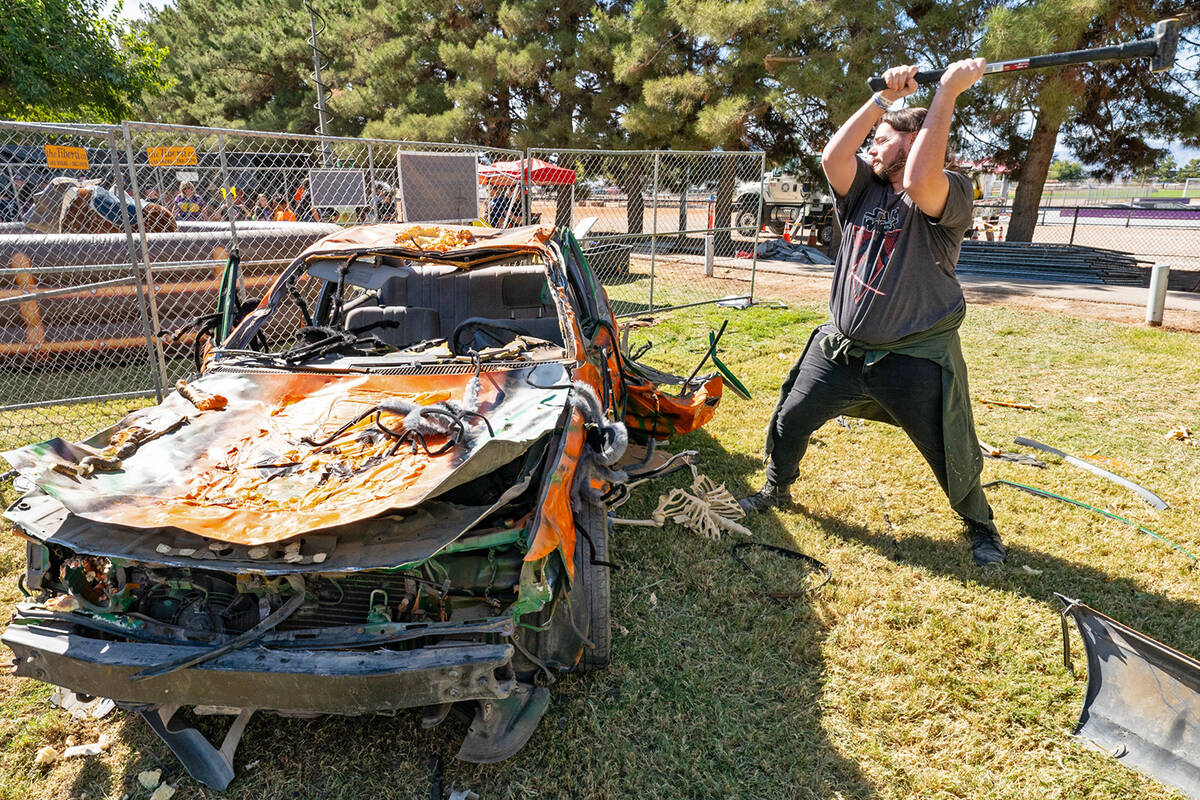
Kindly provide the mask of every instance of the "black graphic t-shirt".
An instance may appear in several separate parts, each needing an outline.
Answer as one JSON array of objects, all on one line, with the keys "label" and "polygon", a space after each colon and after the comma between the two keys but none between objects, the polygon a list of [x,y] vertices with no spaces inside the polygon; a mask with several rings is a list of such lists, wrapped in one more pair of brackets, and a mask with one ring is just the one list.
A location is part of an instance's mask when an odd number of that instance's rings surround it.
[{"label": "black graphic t-shirt", "polygon": [[842,229],[842,242],[836,257],[830,309],[836,328],[848,337],[869,344],[886,344],[929,328],[962,308],[965,299],[954,273],[964,233],[970,227],[972,214],[972,188],[968,177],[946,170],[950,188],[943,216],[937,220],[923,213],[906,194],[893,191],[890,183],[877,179],[865,159],[856,158],[857,170],[851,188],[844,197],[835,194],[837,219]]}]

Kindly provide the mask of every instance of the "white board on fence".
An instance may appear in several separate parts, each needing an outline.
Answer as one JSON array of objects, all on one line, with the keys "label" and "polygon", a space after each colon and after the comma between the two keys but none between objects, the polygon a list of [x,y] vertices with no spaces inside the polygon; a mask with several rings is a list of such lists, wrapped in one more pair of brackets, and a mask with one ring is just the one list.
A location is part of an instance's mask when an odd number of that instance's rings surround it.
[{"label": "white board on fence", "polygon": [[478,162],[475,154],[418,152],[399,150],[397,156],[400,213],[402,222],[440,222],[469,223],[480,217],[479,204]]},{"label": "white board on fence", "polygon": [[320,208],[350,207],[354,208],[368,206],[365,172],[361,170],[335,169],[310,169],[308,173],[309,183],[313,206]]},{"label": "white board on fence", "polygon": [[195,171],[176,171],[175,176],[177,181],[181,182],[188,181],[195,183],[199,182],[199,173]]}]

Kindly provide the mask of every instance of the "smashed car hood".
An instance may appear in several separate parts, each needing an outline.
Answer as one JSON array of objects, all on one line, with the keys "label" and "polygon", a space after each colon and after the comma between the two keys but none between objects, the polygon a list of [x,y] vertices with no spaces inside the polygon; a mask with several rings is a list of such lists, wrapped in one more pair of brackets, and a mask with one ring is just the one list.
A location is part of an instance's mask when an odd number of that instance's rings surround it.
[{"label": "smashed car hood", "polygon": [[[565,368],[559,364],[480,372],[477,410],[491,425],[492,433],[480,419],[472,421],[460,443],[435,456],[380,435],[370,436],[374,416],[369,416],[323,447],[300,441],[306,436],[319,442],[382,400],[401,398],[425,406],[444,401],[462,402],[473,374],[417,375],[282,373],[209,373],[190,386],[228,400],[224,409],[202,411],[175,391],[159,405],[130,414],[117,425],[78,445],[58,438],[5,453],[8,462],[72,512],[90,520],[140,528],[174,527],[213,539],[247,546],[279,542],[302,533],[370,518],[391,510],[409,508],[513,460],[560,423],[567,396]],[[120,461],[118,470],[80,474],[79,464],[134,428],[159,433]],[[404,418],[384,411],[382,420],[391,429],[404,429]],[[430,436],[429,449],[436,452],[448,437]]]}]

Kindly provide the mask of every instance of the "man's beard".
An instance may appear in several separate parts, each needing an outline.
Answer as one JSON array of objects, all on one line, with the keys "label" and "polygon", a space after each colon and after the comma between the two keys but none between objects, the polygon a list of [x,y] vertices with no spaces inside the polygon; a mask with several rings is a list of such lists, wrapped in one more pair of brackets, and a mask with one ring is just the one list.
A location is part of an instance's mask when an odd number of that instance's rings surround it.
[{"label": "man's beard", "polygon": [[889,164],[881,164],[873,166],[873,173],[881,180],[890,182],[892,176],[903,171],[907,163],[908,151],[904,150]]}]

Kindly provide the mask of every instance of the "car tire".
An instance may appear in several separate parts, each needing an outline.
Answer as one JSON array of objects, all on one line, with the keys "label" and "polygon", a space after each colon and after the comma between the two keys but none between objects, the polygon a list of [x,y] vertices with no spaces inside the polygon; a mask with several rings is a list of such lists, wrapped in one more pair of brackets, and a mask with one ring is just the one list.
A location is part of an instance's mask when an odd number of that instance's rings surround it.
[{"label": "car tire", "polygon": [[757,210],[750,208],[744,208],[737,211],[734,228],[735,227],[740,235],[748,237],[754,237],[758,220]]},{"label": "car tire", "polygon": [[572,594],[573,601],[582,603],[583,607],[577,618],[587,623],[586,633],[593,647],[585,645],[578,666],[579,671],[591,671],[607,667],[611,660],[611,629],[610,608],[611,602],[610,567],[592,563],[594,550],[594,561],[608,562],[608,535],[610,526],[606,506],[585,501],[579,511],[579,526],[589,534],[592,546],[589,547],[588,540],[580,536],[575,549],[575,574],[576,586]]},{"label": "car tire", "polygon": [[829,246],[833,241],[833,228],[832,224],[826,224],[821,227],[819,234],[819,240],[822,245]]}]

